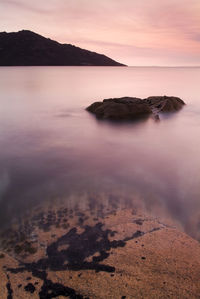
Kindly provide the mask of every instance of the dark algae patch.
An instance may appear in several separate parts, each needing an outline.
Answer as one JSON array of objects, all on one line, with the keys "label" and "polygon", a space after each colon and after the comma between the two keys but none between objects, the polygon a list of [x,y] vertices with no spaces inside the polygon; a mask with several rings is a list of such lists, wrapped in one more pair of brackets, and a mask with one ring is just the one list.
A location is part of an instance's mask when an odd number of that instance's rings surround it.
[{"label": "dark algae patch", "polygon": [[[48,270],[52,271],[71,270],[78,271],[88,269],[98,271],[114,272],[115,268],[112,266],[100,263],[108,257],[111,248],[123,247],[126,243],[122,240],[116,241],[110,241],[108,236],[116,234],[110,230],[103,230],[103,223],[98,223],[94,226],[85,226],[82,234],[78,234],[76,228],[73,228],[68,232],[49,245],[46,250],[47,258],[43,258],[31,263],[25,263],[21,262],[19,268],[7,269],[13,273],[17,273],[26,271],[31,272],[33,276],[43,280],[43,284],[39,292],[39,298],[53,298],[60,295],[72,298],[83,298],[83,296],[79,294],[73,289],[60,283],[54,283],[49,279],[47,277]],[[25,286],[25,291],[33,293],[35,290],[35,286],[30,283]],[[93,256],[92,261],[88,263],[87,258]],[[66,245],[66,249],[59,249]],[[98,257],[93,255],[98,253]]]},{"label": "dark algae patch", "polygon": [[32,283],[28,283],[24,288],[26,292],[34,293],[36,288],[35,287]]},{"label": "dark algae patch", "polygon": [[143,219],[137,219],[132,222],[135,223],[138,225],[142,225],[144,221]]},{"label": "dark algae patch", "polygon": [[74,289],[61,285],[63,284],[58,283],[54,283],[50,280],[47,279],[45,280],[40,292],[39,293],[39,298],[43,299],[47,299],[54,298],[58,296],[63,296],[68,297],[71,299],[81,299],[85,298],[83,296],[76,293]]},{"label": "dark algae patch", "polygon": [[[45,257],[33,262],[19,262],[19,267],[6,269],[11,273],[16,274],[22,272],[28,272],[38,279],[38,278],[43,281],[41,288],[36,290],[39,294],[39,298],[54,298],[58,296],[65,296],[71,298],[84,298],[83,295],[79,294],[73,289],[60,283],[55,283],[48,278],[48,271],[67,271],[69,270],[74,271],[93,270],[96,272],[104,271],[105,272],[111,273],[115,272],[115,267],[102,262],[108,258],[111,253],[111,249],[114,249],[125,246],[127,241],[137,238],[142,237],[143,235],[152,231],[147,232],[137,231],[132,234],[132,235],[121,240],[110,240],[109,237],[114,237],[117,232],[112,230],[103,228],[103,224],[99,222],[93,226],[83,226],[84,230],[82,233],[78,233],[75,227],[70,230],[46,247],[46,255]],[[26,292],[35,293],[36,288],[32,283],[28,283],[24,288]],[[79,278],[83,272],[78,272],[78,276]],[[27,280],[30,280],[30,276],[27,276]],[[11,287],[6,287],[10,290],[11,290]]]},{"label": "dark algae patch", "polygon": [[7,299],[13,299],[13,292],[12,287],[10,281],[9,275],[7,275],[8,282],[7,282],[6,286],[8,294],[7,295]]}]

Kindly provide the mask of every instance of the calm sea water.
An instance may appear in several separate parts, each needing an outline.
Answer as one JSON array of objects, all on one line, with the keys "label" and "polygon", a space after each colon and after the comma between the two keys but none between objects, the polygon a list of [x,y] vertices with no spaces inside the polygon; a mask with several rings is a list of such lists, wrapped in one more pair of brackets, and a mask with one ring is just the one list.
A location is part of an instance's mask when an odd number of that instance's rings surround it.
[{"label": "calm sea water", "polygon": [[[185,231],[199,239],[200,223],[200,95],[199,87],[200,77],[200,68],[188,68],[78,67],[3,67],[0,70],[0,222],[1,226],[38,203],[47,199],[66,198],[72,198],[84,207],[84,194],[103,193],[112,199],[119,197],[121,204],[137,199],[146,209],[159,214],[160,208],[181,224]],[[90,103],[110,97],[133,96],[143,98],[153,95],[172,95],[180,97],[188,104],[182,111],[172,115],[162,115],[160,123],[151,119],[142,122],[122,123],[115,123],[99,121],[85,110]]]}]

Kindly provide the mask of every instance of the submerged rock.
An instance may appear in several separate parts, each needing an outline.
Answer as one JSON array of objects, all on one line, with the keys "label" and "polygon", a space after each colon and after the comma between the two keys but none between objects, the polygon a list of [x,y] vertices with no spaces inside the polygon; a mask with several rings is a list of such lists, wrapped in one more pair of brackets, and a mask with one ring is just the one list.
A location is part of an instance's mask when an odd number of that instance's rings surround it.
[{"label": "submerged rock", "polygon": [[[200,290],[199,276],[200,270],[200,243],[176,229],[171,219],[152,218],[152,214],[145,214],[135,206],[123,209],[119,209],[118,203],[115,208],[109,201],[101,205],[101,223],[99,220],[93,221],[93,217],[98,215],[99,211],[95,206],[85,211],[78,209],[72,213],[83,213],[86,219],[83,228],[76,224],[79,215],[75,216],[76,220],[68,220],[71,226],[66,230],[52,226],[51,233],[44,232],[40,225],[40,218],[36,220],[34,229],[37,234],[39,242],[48,242],[46,250],[38,250],[37,255],[26,257],[4,252],[4,258],[0,260],[0,298],[72,298],[77,299],[98,298],[199,298]],[[71,214],[63,214],[64,208],[63,203],[61,208],[55,206],[56,217],[63,220]],[[52,232],[57,235],[53,241],[50,236]],[[43,214],[46,218],[50,214],[46,210]]]},{"label": "submerged rock", "polygon": [[143,99],[132,97],[112,98],[103,100],[103,102],[95,102],[85,109],[88,111],[95,114],[97,118],[105,119],[118,120],[123,120],[136,119],[140,117],[147,117],[153,114],[154,117],[158,116],[158,113],[163,112],[174,112],[179,110],[185,105],[184,101],[177,97],[169,96],[153,96]]}]

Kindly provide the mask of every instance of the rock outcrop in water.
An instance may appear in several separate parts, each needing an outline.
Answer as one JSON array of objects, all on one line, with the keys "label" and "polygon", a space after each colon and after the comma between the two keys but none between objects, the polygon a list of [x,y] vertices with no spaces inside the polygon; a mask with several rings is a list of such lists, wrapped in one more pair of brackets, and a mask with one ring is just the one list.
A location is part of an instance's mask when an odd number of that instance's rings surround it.
[{"label": "rock outcrop in water", "polygon": [[130,119],[151,114],[151,110],[148,104],[138,98],[126,97],[122,97],[124,98],[116,98],[106,99],[102,101],[104,102],[96,102],[91,105],[87,108],[88,111],[94,113],[98,118],[119,120],[124,119]]},{"label": "rock outcrop in water", "polygon": [[88,111],[95,114],[97,118],[103,119],[120,120],[124,120],[135,119],[143,117],[147,117],[151,115],[158,117],[159,112],[174,112],[179,110],[185,105],[184,101],[177,97],[169,96],[153,96],[143,99],[132,97],[112,98],[103,100],[103,102],[95,102],[85,109]]},{"label": "rock outcrop in water", "polygon": [[104,55],[89,51],[75,46],[70,44],[61,44],[48,38],[42,36],[28,30],[21,30],[23,31],[9,33],[5,32],[0,32],[0,66],[123,66],[123,64],[119,63],[108,57]]},{"label": "rock outcrop in water", "polygon": [[177,97],[169,96],[152,96],[145,99],[144,100],[151,108],[152,110],[157,108],[158,112],[174,112],[179,110],[182,109],[183,105],[185,105],[184,101]]}]

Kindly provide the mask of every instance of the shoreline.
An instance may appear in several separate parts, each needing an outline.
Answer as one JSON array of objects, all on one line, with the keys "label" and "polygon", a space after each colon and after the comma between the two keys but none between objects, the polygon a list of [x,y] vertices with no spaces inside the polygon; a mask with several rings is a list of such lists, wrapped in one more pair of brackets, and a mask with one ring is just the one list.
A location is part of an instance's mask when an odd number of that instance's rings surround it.
[{"label": "shoreline", "polygon": [[36,212],[30,220],[32,231],[26,222],[20,233],[26,228],[29,239],[25,236],[16,243],[14,242],[7,253],[1,251],[0,258],[0,294],[6,299],[10,291],[13,298],[46,298],[48,294],[73,298],[159,298],[177,297],[186,298],[198,298],[200,291],[200,284],[198,280],[200,269],[199,257],[200,253],[200,243],[188,236],[171,225],[135,209],[108,210],[103,207],[82,212],[78,207],[73,210],[63,206],[59,208],[55,207],[44,211]]}]

